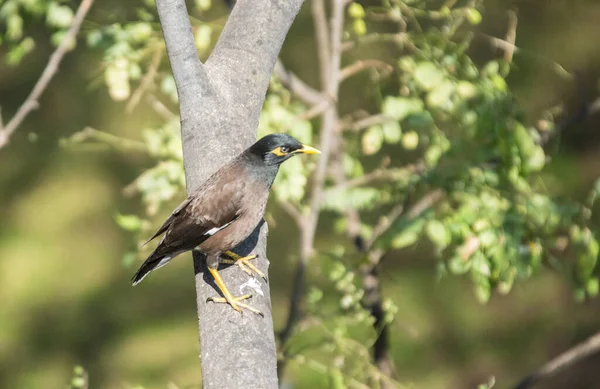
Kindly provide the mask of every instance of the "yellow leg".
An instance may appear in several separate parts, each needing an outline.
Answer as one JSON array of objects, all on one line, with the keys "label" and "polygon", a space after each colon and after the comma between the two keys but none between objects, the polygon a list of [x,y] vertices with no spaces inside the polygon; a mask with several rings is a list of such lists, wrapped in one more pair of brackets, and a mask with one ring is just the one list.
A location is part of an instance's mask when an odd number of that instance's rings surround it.
[{"label": "yellow leg", "polygon": [[251,255],[244,257],[242,257],[231,251],[227,251],[223,254],[225,254],[231,258],[231,260],[225,259],[221,259],[221,263],[233,263],[240,267],[241,269],[249,275],[252,275],[252,271],[267,281],[267,278],[264,273],[251,263],[250,260],[255,259],[258,255]]},{"label": "yellow leg", "polygon": [[209,271],[215,280],[217,286],[223,295],[225,297],[211,297],[206,301],[211,301],[217,303],[227,303],[234,309],[240,313],[242,307],[262,316],[264,316],[261,312],[239,301],[245,300],[251,297],[251,295],[245,295],[238,297],[234,297],[229,291],[220,275],[216,269],[209,268]]}]

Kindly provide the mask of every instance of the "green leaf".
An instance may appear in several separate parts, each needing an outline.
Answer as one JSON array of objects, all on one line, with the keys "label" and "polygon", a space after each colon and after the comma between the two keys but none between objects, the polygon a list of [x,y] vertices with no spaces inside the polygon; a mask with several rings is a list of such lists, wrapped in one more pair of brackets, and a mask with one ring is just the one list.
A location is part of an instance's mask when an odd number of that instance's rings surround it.
[{"label": "green leaf", "polygon": [[587,294],[591,297],[595,297],[598,295],[600,286],[598,278],[590,278],[586,283],[585,289],[586,289]]},{"label": "green leaf", "polygon": [[384,115],[397,120],[400,121],[412,114],[418,113],[423,111],[424,105],[422,100],[417,98],[395,97],[389,96],[384,99],[382,107],[382,112]]},{"label": "green leaf", "polygon": [[62,6],[57,4],[59,3],[52,2],[49,6],[47,11],[46,22],[49,26],[57,28],[64,29],[68,28],[72,23],[74,16],[74,12],[67,6]]},{"label": "green leaf", "polygon": [[404,133],[402,137],[402,144],[405,149],[410,150],[414,150],[418,147],[419,141],[419,136],[417,132],[413,131],[409,131],[409,132]]},{"label": "green leaf", "polygon": [[480,24],[482,20],[482,16],[480,12],[477,9],[473,8],[468,8],[466,12],[467,19],[472,25],[476,25]]},{"label": "green leaf", "polygon": [[210,47],[212,40],[211,41],[212,33],[212,27],[207,24],[201,24],[197,29],[194,37],[197,49],[202,52],[206,50]]},{"label": "green leaf", "polygon": [[115,220],[118,225],[122,228],[127,231],[134,232],[139,231],[142,225],[142,220],[136,215],[130,214],[132,215],[125,215],[118,213],[115,216]]},{"label": "green leaf", "polygon": [[358,36],[362,36],[366,34],[367,32],[367,26],[364,20],[365,19],[354,19],[352,23],[354,33]]},{"label": "green leaf", "polygon": [[430,220],[425,227],[425,231],[427,235],[431,242],[435,244],[439,249],[444,249],[450,243],[451,239],[450,234],[446,228],[443,223],[438,220]]},{"label": "green leaf", "polygon": [[365,11],[362,5],[358,3],[354,2],[348,7],[348,15],[353,18],[361,19],[365,17]]},{"label": "green leaf", "polygon": [[362,145],[362,150],[365,155],[372,155],[376,153],[380,150],[383,143],[384,135],[381,126],[375,125],[377,126],[372,126],[363,134],[361,143]]},{"label": "green leaf", "polygon": [[386,143],[392,144],[396,144],[401,140],[402,136],[402,131],[400,125],[397,121],[391,121],[383,124],[382,127],[384,138]]},{"label": "green leaf", "polygon": [[423,229],[426,221],[422,218],[418,218],[408,222],[404,221],[404,222],[400,224],[400,228],[394,228],[400,231],[394,235],[390,243],[390,246],[395,249],[399,249],[413,245],[419,238],[420,234]]},{"label": "green leaf", "polygon": [[456,88],[455,84],[451,80],[447,80],[442,82],[433,88],[428,94],[426,100],[428,106],[432,108],[436,108],[441,109],[448,111],[452,110],[453,104],[451,98]]},{"label": "green leaf", "polygon": [[415,79],[422,88],[427,91],[431,90],[442,82],[446,77],[446,75],[442,68],[431,62],[422,62],[417,64],[414,74]]}]

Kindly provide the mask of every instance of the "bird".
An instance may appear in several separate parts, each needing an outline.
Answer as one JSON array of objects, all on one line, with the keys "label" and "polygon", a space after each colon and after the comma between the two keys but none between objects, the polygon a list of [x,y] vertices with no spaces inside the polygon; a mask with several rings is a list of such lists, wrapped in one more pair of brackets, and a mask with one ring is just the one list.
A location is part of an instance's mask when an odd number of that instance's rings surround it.
[{"label": "bird", "polygon": [[290,135],[279,133],[274,133],[263,137],[213,174],[187,197],[172,213],[155,233],[143,245],[163,234],[157,246],[133,276],[132,281],[134,286],[141,282],[150,272],[165,265],[178,255],[191,250],[199,251],[206,256],[207,267],[223,297],[211,297],[210,301],[218,303],[227,303],[239,313],[242,307],[260,315],[259,311],[242,302],[252,296],[248,295],[235,297],[230,293],[218,271],[219,263],[235,263],[248,274],[256,273],[266,279],[263,273],[250,262],[256,255],[242,257],[231,250],[248,238],[263,218],[270,190],[281,164],[293,156],[301,154],[321,154],[316,148],[301,143]]}]

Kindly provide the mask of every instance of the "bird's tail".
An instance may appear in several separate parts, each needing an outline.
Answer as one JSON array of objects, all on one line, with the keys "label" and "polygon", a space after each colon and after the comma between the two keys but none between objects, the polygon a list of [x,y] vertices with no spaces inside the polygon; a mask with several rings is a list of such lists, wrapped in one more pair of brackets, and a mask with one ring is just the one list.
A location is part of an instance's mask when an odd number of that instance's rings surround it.
[{"label": "bird's tail", "polygon": [[132,282],[133,286],[134,286],[141,282],[150,272],[159,268],[167,264],[172,258],[172,256],[164,256],[156,255],[156,251],[155,253],[151,254],[137,271],[132,278]]}]

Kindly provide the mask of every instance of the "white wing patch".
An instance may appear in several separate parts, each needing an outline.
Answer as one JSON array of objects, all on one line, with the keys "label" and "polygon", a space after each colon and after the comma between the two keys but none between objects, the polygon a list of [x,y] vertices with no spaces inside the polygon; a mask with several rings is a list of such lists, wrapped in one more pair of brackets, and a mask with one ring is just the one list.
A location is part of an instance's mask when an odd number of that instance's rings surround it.
[{"label": "white wing patch", "polygon": [[227,227],[235,221],[235,219],[219,227],[215,227],[205,232],[204,236],[205,235],[211,236],[215,234],[221,230],[226,228]]}]

